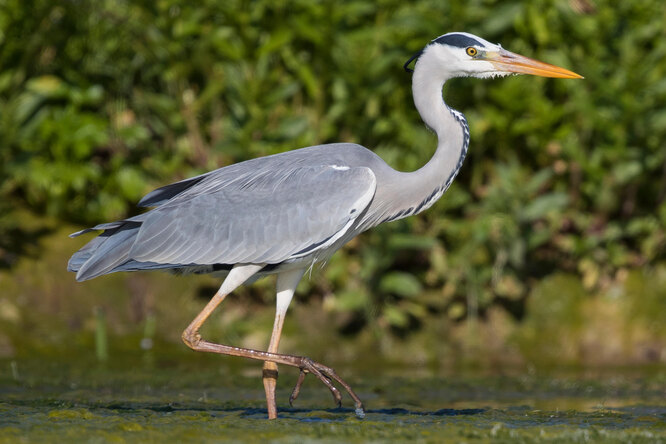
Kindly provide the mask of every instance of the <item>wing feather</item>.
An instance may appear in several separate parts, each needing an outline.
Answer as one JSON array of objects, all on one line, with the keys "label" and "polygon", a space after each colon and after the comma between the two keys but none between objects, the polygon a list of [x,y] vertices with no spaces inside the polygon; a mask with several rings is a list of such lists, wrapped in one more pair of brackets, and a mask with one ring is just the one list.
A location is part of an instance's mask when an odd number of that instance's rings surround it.
[{"label": "wing feather", "polygon": [[[240,175],[227,170],[224,177],[207,176],[185,189],[177,188],[180,193],[144,215],[140,229],[128,256],[133,260],[141,262],[180,264],[278,263],[291,258],[309,254],[331,244],[340,238],[367,207],[374,196],[376,180],[372,171],[366,167],[342,168],[330,165],[312,166],[294,166],[290,168],[264,169],[253,174],[245,169]],[[154,195],[147,202],[159,200],[161,196]]]}]

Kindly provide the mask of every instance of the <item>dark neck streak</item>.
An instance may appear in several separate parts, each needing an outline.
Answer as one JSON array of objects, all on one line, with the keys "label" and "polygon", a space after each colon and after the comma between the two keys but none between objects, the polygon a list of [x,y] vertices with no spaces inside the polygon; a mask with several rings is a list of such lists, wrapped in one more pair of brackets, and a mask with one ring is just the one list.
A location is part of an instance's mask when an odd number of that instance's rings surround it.
[{"label": "dark neck streak", "polygon": [[[426,197],[422,198],[419,202],[388,215],[378,223],[389,222],[417,214],[431,207],[443,194],[450,186],[459,172],[463,164],[468,151],[470,136],[468,124],[463,114],[443,104],[453,117],[459,124],[462,131],[462,146],[455,167],[449,174],[447,178],[433,189]],[[418,174],[426,167],[413,173],[407,174]]]}]

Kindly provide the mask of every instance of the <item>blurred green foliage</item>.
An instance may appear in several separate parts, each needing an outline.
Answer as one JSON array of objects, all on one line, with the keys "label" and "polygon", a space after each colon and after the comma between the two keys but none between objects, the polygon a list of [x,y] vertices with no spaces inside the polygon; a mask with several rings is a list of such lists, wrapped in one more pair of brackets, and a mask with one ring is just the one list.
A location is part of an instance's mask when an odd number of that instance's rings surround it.
[{"label": "blurred green foliage", "polygon": [[369,147],[398,169],[413,170],[425,163],[434,150],[436,138],[425,129],[411,102],[410,75],[402,71],[402,63],[431,39],[448,31],[464,30],[501,43],[513,51],[573,69],[586,77],[582,82],[519,77],[492,81],[460,79],[444,87],[447,102],[466,114],[472,130],[470,154],[457,181],[438,204],[420,216],[383,226],[365,235],[334,256],[322,274],[303,285],[318,295],[336,294],[331,309],[352,313],[344,327],[350,333],[371,325],[401,333],[415,328],[429,316],[447,314],[452,320],[482,316],[490,306],[502,306],[519,318],[535,282],[560,270],[580,275],[585,291],[606,288],[627,276],[627,270],[664,260],[666,209],[666,18],[661,0],[613,2],[607,0],[463,1],[295,1],[55,0],[5,0],[0,8],[0,194],[4,214],[0,220],[0,253],[8,263],[11,251],[21,251],[11,234],[21,227],[11,208],[17,206],[75,223],[95,224],[135,213],[134,203],[152,188],[226,164],[314,144],[340,141],[357,142]]}]

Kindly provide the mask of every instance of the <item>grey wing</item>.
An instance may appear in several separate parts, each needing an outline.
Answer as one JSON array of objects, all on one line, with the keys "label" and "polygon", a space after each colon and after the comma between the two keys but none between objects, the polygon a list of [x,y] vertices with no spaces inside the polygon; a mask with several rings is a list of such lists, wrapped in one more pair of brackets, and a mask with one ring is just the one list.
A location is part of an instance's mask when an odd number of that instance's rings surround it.
[{"label": "grey wing", "polygon": [[207,177],[141,217],[141,226],[129,253],[129,258],[143,262],[178,264],[276,263],[306,255],[328,246],[344,235],[368,206],[375,193],[376,181],[374,173],[367,167],[342,167],[323,165],[263,170],[239,180],[226,181],[222,186],[214,176]]}]

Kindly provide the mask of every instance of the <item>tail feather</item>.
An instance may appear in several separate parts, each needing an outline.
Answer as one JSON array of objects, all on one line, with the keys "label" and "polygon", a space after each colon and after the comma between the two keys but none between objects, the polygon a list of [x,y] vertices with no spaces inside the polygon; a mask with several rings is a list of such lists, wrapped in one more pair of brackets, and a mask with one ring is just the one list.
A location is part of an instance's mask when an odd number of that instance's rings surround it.
[{"label": "tail feather", "polygon": [[107,241],[110,235],[109,232],[105,232],[96,237],[75,253],[73,254],[68,263],[67,267],[67,271],[74,272],[78,272],[83,265],[94,253],[96,249],[100,247],[100,245]]},{"label": "tail feather", "polygon": [[140,223],[126,223],[119,226],[109,229],[105,231],[86,245],[73,255],[68,264],[68,270],[77,272],[76,277],[77,281],[84,281],[105,274],[112,272],[116,268],[129,261],[129,252],[135,240],[137,234],[140,227]]}]

